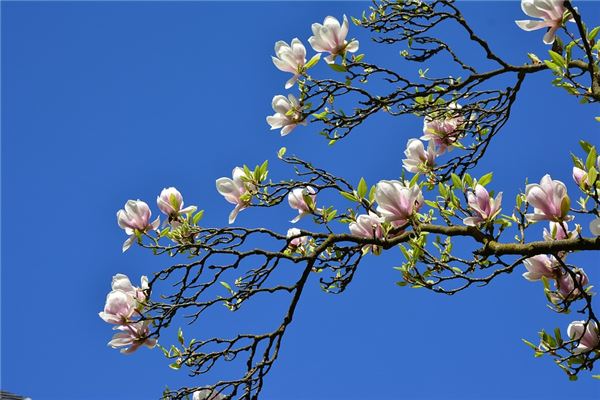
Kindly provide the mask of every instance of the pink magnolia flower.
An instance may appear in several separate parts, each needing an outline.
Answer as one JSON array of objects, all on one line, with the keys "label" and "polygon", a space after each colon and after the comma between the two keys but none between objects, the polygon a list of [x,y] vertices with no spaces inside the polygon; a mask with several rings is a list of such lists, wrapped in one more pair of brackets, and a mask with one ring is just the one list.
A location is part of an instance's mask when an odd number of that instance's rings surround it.
[{"label": "pink magnolia flower", "polygon": [[232,178],[222,177],[216,180],[216,187],[218,192],[225,197],[226,200],[235,206],[229,216],[229,222],[230,224],[234,222],[239,212],[248,207],[249,203],[249,189],[252,189],[252,184],[244,182],[242,178],[245,174],[243,169],[239,167],[235,167],[232,172]]},{"label": "pink magnolia flower", "polygon": [[117,217],[118,225],[130,236],[123,244],[122,251],[125,252],[132,244],[136,237],[136,233],[144,233],[150,230],[156,230],[160,223],[160,219],[158,216],[154,221],[150,223],[151,213],[150,209],[146,203],[140,200],[128,200],[123,209],[119,210],[117,213]]},{"label": "pink magnolia flower", "polygon": [[462,107],[456,103],[448,103],[447,110],[437,112],[424,118],[424,123],[422,140],[429,141],[433,141],[435,145],[438,149],[437,154],[439,155],[443,153],[447,150],[452,150],[452,145],[457,143],[465,128],[465,118],[460,112]]},{"label": "pink magnolia flower", "polygon": [[568,327],[567,332],[569,337],[573,340],[579,340],[579,344],[574,351],[575,354],[585,353],[597,348],[600,343],[600,335],[598,326],[594,320],[586,321],[573,321]]},{"label": "pink magnolia flower", "polygon": [[582,182],[586,185],[587,175],[587,173],[582,169],[577,167],[573,167],[572,174],[573,179],[578,186],[581,186]]},{"label": "pink magnolia flower", "polygon": [[423,142],[417,139],[409,139],[404,153],[407,158],[403,160],[403,165],[406,170],[412,173],[427,172],[435,165],[435,159],[437,154],[433,140],[429,142],[427,150],[425,150]]},{"label": "pink magnolia flower", "polygon": [[524,13],[529,16],[542,19],[540,20],[519,20],[515,21],[520,28],[526,31],[531,31],[545,28],[549,28],[543,39],[544,44],[552,44],[555,40],[556,31],[562,26],[562,20],[565,9],[563,0],[521,0],[521,7]]},{"label": "pink magnolia flower", "polygon": [[220,394],[215,391],[210,392],[212,391],[209,389],[201,389],[199,390],[194,392],[192,400],[225,400],[226,396]]},{"label": "pink magnolia flower", "polygon": [[360,215],[356,218],[356,222],[349,223],[349,229],[352,235],[363,238],[372,238],[381,239],[383,236],[383,230],[381,224],[380,218],[375,214],[369,211],[369,214],[364,214]]},{"label": "pink magnolia flower", "polygon": [[306,63],[306,50],[304,46],[298,38],[294,38],[289,46],[285,41],[279,41],[275,43],[275,51],[276,57],[272,57],[272,61],[277,68],[282,71],[291,73],[294,75],[285,83],[285,89],[291,88],[295,83],[302,72]]},{"label": "pink magnolia flower", "polygon": [[395,226],[401,226],[407,223],[411,216],[419,210],[424,201],[420,187],[416,185],[409,187],[404,183],[394,180],[382,180],[376,186],[375,195],[375,199],[378,204],[377,211],[381,214],[385,221],[391,222]]},{"label": "pink magnolia flower", "polygon": [[590,223],[589,227],[592,234],[596,236],[600,236],[600,217],[595,219]]},{"label": "pink magnolia flower", "polygon": [[149,289],[149,285],[147,276],[141,276],[141,287],[136,287],[132,285],[130,279],[126,275],[122,274],[117,274],[113,276],[111,286],[113,291],[121,291],[127,294],[139,302],[143,302],[146,300],[146,296],[145,291]]},{"label": "pink magnolia flower", "polygon": [[576,235],[576,231],[569,231],[568,223],[564,222],[560,223],[554,222],[549,222],[549,229],[544,228],[543,232],[543,236],[544,240],[548,241],[555,240],[562,240],[574,238]]},{"label": "pink magnolia flower", "polygon": [[[569,273],[565,272],[559,276],[556,282],[556,286],[560,295],[563,299],[567,299],[571,300],[579,297],[581,293],[579,287],[584,288],[589,282],[588,276],[586,274],[583,269],[576,268],[571,271],[577,276],[575,280]],[[577,285],[574,283],[577,282]]]},{"label": "pink magnolia flower", "polygon": [[541,179],[540,184],[530,184],[526,186],[526,201],[534,207],[534,214],[526,214],[527,221],[536,222],[542,220],[546,220],[558,222],[568,221],[574,218],[568,215],[570,207],[570,200],[567,194],[566,186],[560,181],[554,180],[547,174]]},{"label": "pink magnolia flower", "polygon": [[470,226],[476,226],[482,223],[492,221],[499,214],[501,210],[502,192],[498,193],[495,199],[490,198],[488,191],[481,185],[477,184],[474,192],[468,192],[467,196],[469,209],[472,211],[472,216],[464,219],[463,224]]},{"label": "pink magnolia flower", "polygon": [[288,195],[288,202],[291,208],[298,210],[299,215],[289,222],[295,223],[305,216],[311,214],[316,211],[316,192],[313,187],[308,186],[304,188],[296,188],[291,191]]},{"label": "pink magnolia flower", "polygon": [[301,231],[299,229],[295,228],[292,228],[288,229],[286,237],[291,240],[289,242],[289,247],[293,249],[306,245],[308,241],[308,237],[306,236],[299,236],[301,235]]},{"label": "pink magnolia flower", "polygon": [[181,194],[175,187],[163,188],[157,199],[157,205],[160,210],[169,217],[169,221],[177,221],[179,216],[192,213],[196,211],[196,206],[189,206],[183,209],[184,202]]},{"label": "pink magnolia flower", "polygon": [[275,114],[266,118],[267,123],[271,126],[271,130],[282,128],[281,131],[281,136],[284,136],[288,134],[298,125],[307,125],[304,114],[302,112],[302,106],[292,94],[289,94],[287,98],[282,95],[273,96],[272,105]]},{"label": "pink magnolia flower", "polygon": [[115,329],[122,331],[115,334],[112,339],[108,344],[110,346],[114,348],[125,347],[119,351],[124,354],[132,353],[138,349],[142,345],[151,349],[155,347],[157,343],[156,339],[148,337],[149,333],[149,320],[141,321],[127,325],[120,326]]},{"label": "pink magnolia flower", "polygon": [[356,39],[348,43],[346,39],[349,28],[347,17],[344,14],[342,25],[335,17],[327,16],[322,24],[314,23],[311,27],[313,34],[308,40],[313,49],[318,52],[327,52],[331,54],[325,58],[326,62],[330,64],[334,63],[336,56],[343,56],[345,52],[355,53],[359,48],[359,43]]},{"label": "pink magnolia flower", "polygon": [[99,313],[99,315],[106,323],[121,325],[128,323],[136,308],[136,300],[127,293],[120,290],[112,290],[107,296],[104,311]]},{"label": "pink magnolia flower", "polygon": [[551,279],[555,279],[557,271],[556,261],[553,257],[549,257],[545,255],[538,255],[531,257],[524,260],[523,264],[527,270],[523,275],[524,278],[530,281],[537,281],[544,277]]}]

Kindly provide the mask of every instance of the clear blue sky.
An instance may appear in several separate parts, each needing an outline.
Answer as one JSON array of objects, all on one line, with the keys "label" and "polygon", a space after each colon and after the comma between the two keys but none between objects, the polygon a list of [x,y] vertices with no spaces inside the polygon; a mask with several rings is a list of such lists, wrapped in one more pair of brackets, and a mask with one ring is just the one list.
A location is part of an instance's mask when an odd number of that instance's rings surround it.
[{"label": "clear blue sky", "polygon": [[[275,154],[279,146],[356,181],[363,175],[370,182],[398,177],[406,139],[420,135],[420,120],[377,116],[336,147],[330,149],[314,127],[300,128],[283,139],[265,124],[273,95],[283,93],[287,75],[275,69],[270,60],[275,40],[298,37],[306,43],[312,22],[321,22],[326,15],[359,15],[369,2],[297,2],[65,3],[2,2],[2,389],[29,395],[35,400],[125,399],[132,400],[158,398],[164,387],[210,383],[169,369],[160,351],[143,349],[127,357],[105,346],[113,332],[98,316],[113,274],[121,272],[136,278],[168,266],[169,259],[154,257],[135,247],[121,255],[124,233],[117,227],[115,213],[129,198],[146,200],[157,214],[154,199],[163,187],[177,186],[188,203],[206,209],[204,223],[212,227],[226,224],[230,207],[214,189],[214,181],[241,163],[255,164],[271,158],[273,177],[288,178],[292,172],[277,164]],[[560,316],[547,310],[541,285],[525,281],[519,273],[499,278],[492,285],[449,298],[429,292],[396,287],[400,253],[365,261],[349,289],[341,296],[325,295],[314,280],[305,292],[275,368],[266,379],[264,400],[395,399],[600,399],[600,383],[585,375],[571,383],[549,358],[535,359],[520,338],[534,339],[539,328],[563,327],[578,316]],[[584,139],[598,144],[598,108],[577,105],[576,100],[549,86],[551,74],[543,73],[527,81],[507,125],[476,173],[496,172],[491,188],[505,192],[505,211],[527,177],[536,182],[545,172],[568,183],[571,192],[569,151],[578,151],[577,140]],[[520,31],[512,20],[523,18],[518,2],[461,2],[475,29],[512,62],[525,62],[527,51],[545,55],[542,33]],[[285,205],[275,210],[245,210],[235,223],[246,226],[268,225],[284,232],[293,214]],[[398,66],[398,48],[371,45],[366,33],[351,25],[351,36],[357,37],[368,59]],[[224,310],[185,330],[188,337],[203,337],[204,326],[237,328]],[[573,256],[595,285],[600,285],[598,254]],[[245,321],[262,325],[276,306],[249,308]],[[580,10],[599,25],[600,2],[581,2]],[[432,64],[432,71],[443,74],[445,64]],[[175,338],[166,336],[160,340],[167,346]],[[310,229],[308,220],[299,225]]]}]

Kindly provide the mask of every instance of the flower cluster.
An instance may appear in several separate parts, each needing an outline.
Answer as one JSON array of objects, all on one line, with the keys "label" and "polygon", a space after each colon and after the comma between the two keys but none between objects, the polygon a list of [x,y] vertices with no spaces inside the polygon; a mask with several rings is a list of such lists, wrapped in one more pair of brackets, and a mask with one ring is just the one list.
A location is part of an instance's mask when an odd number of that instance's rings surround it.
[{"label": "flower cluster", "polygon": [[149,291],[147,276],[142,276],[140,288],[133,286],[127,276],[123,274],[118,274],[112,277],[112,290],[107,296],[104,310],[98,314],[104,321],[110,324],[115,325],[114,329],[120,331],[113,336],[108,345],[114,348],[122,348],[121,353],[128,354],[134,352],[141,346],[145,346],[149,348],[154,348],[158,340],[148,337],[150,332],[149,327],[150,320],[144,320],[143,311],[148,289]]},{"label": "flower cluster", "polygon": [[[146,202],[139,200],[128,200],[123,208],[117,212],[117,220],[118,224],[129,236],[127,240],[123,243],[122,250],[124,252],[129,249],[136,239],[149,232],[158,229],[160,222],[160,217],[157,217],[154,221],[150,222],[152,213]],[[168,218],[167,223],[174,227],[180,226],[181,222],[187,220],[190,215],[196,211],[197,207],[191,206],[183,208],[184,202],[181,194],[175,187],[170,187],[162,190],[159,196],[157,196],[157,206]]]},{"label": "flower cluster", "polygon": [[[329,53],[324,60],[329,64],[333,64],[338,56],[345,60],[346,52],[353,53],[357,51],[360,43],[356,40],[346,40],[349,29],[348,19],[344,14],[342,25],[335,17],[327,16],[322,24],[314,23],[311,28],[313,35],[307,40],[317,53],[307,62],[306,57],[307,53],[304,44],[297,38],[292,39],[290,44],[284,41],[276,41],[275,46],[275,54],[272,58],[273,63],[280,70],[293,75],[285,84],[285,89],[290,89],[308,69],[315,65],[321,57],[321,53]],[[287,96],[277,95],[272,98],[272,107],[276,114],[265,118],[271,129],[281,129],[281,136],[289,134],[297,125],[306,125],[306,116],[303,111],[302,99],[298,100],[293,94]]]}]

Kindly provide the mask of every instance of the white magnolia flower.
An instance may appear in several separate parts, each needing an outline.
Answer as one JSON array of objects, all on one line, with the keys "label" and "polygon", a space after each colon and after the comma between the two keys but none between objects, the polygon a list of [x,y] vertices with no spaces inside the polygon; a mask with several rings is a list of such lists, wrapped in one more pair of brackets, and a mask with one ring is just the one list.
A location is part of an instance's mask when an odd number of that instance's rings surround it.
[{"label": "white magnolia flower", "polygon": [[515,21],[520,28],[526,31],[531,31],[545,28],[549,28],[543,38],[544,44],[552,44],[555,40],[556,31],[562,26],[562,22],[565,9],[563,0],[521,0],[521,7],[524,13],[530,17],[539,18],[539,20],[519,20]]},{"label": "white magnolia flower", "polygon": [[289,94],[287,98],[285,96],[281,95],[274,96],[272,103],[272,107],[275,112],[275,114],[266,118],[267,123],[271,126],[271,130],[282,128],[281,131],[281,135],[284,136],[288,134],[299,124],[306,125],[307,123],[304,119],[305,117],[302,112],[302,106],[292,94]]},{"label": "white magnolia flower", "polygon": [[347,17],[344,14],[342,25],[335,17],[327,16],[322,24],[314,23],[311,27],[313,34],[308,40],[315,51],[320,52],[327,52],[331,54],[325,58],[327,63],[332,64],[338,55],[342,55],[346,52],[355,53],[359,48],[359,43],[356,39],[348,43],[346,39],[349,28]]},{"label": "white magnolia flower", "polygon": [[285,87],[287,89],[291,88],[295,83],[302,72],[306,63],[306,50],[304,46],[298,38],[294,38],[289,45],[283,41],[279,41],[275,43],[275,52],[276,56],[272,57],[272,61],[278,69],[284,72],[288,72],[294,75],[286,82]]}]

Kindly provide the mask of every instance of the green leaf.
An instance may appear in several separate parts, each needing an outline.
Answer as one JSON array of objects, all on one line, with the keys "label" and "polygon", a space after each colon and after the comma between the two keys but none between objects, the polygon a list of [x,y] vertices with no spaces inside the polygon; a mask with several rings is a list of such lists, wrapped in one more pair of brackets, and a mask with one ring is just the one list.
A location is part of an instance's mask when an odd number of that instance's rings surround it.
[{"label": "green leaf", "polygon": [[328,114],[328,110],[324,110],[323,112],[319,113],[313,113],[312,116],[320,120],[324,120],[328,119],[326,118]]},{"label": "green leaf", "polygon": [[591,144],[583,140],[580,140],[579,145],[580,143],[580,146],[586,154],[589,153],[590,150],[592,146]]},{"label": "green leaf", "polygon": [[478,184],[482,185],[480,186],[485,186],[491,182],[492,181],[493,173],[494,172],[489,172],[491,173],[486,174],[479,179]]},{"label": "green leaf", "polygon": [[551,50],[549,50],[549,54],[551,58],[554,63],[562,68],[566,68],[566,62],[564,58],[559,54]]},{"label": "green leaf", "polygon": [[174,370],[179,370],[181,366],[178,362],[174,362],[174,363],[169,364],[169,367]]},{"label": "green leaf", "polygon": [[453,173],[452,172],[451,177],[452,181],[455,188],[463,190],[463,185],[461,180],[459,176]]},{"label": "green leaf", "polygon": [[367,192],[367,184],[364,178],[361,178],[358,185],[357,190],[357,191],[359,198],[364,198]]},{"label": "green leaf", "polygon": [[318,53],[314,56],[305,64],[304,68],[305,70],[310,68],[317,64],[320,59],[321,55],[321,53]]},{"label": "green leaf", "polygon": [[597,36],[600,31],[600,26],[598,26],[591,30],[588,35],[588,39],[590,42],[595,39],[596,35]]},{"label": "green leaf", "polygon": [[357,201],[356,196],[355,198],[354,194],[348,192],[340,191],[339,193],[345,198],[350,201],[355,202]]},{"label": "green leaf", "polygon": [[220,280],[220,284],[224,287],[231,293],[233,293],[233,291],[231,287],[227,282],[221,281]]},{"label": "green leaf", "polygon": [[204,212],[204,210],[200,210],[199,212],[194,215],[193,220],[193,224],[196,225],[202,219]]},{"label": "green leaf", "polygon": [[337,72],[346,72],[347,70],[344,66],[337,64],[328,64],[328,66],[332,69]]},{"label": "green leaf", "polygon": [[593,167],[589,169],[587,177],[587,181],[590,187],[591,186],[595,183],[595,182],[598,176],[598,172],[595,167]]},{"label": "green leaf", "polygon": [[287,150],[286,147],[281,147],[278,152],[277,154],[279,159],[282,159],[284,156]]},{"label": "green leaf", "polygon": [[587,156],[585,165],[588,170],[595,166],[597,157],[597,152],[595,146],[592,146],[589,151]]},{"label": "green leaf", "polygon": [[358,63],[364,59],[365,55],[366,54],[360,54],[356,56],[355,56],[353,60],[353,62]]},{"label": "green leaf", "polygon": [[184,340],[183,333],[181,327],[180,328],[179,326],[177,336],[178,340],[182,346],[183,344],[184,346]]}]

